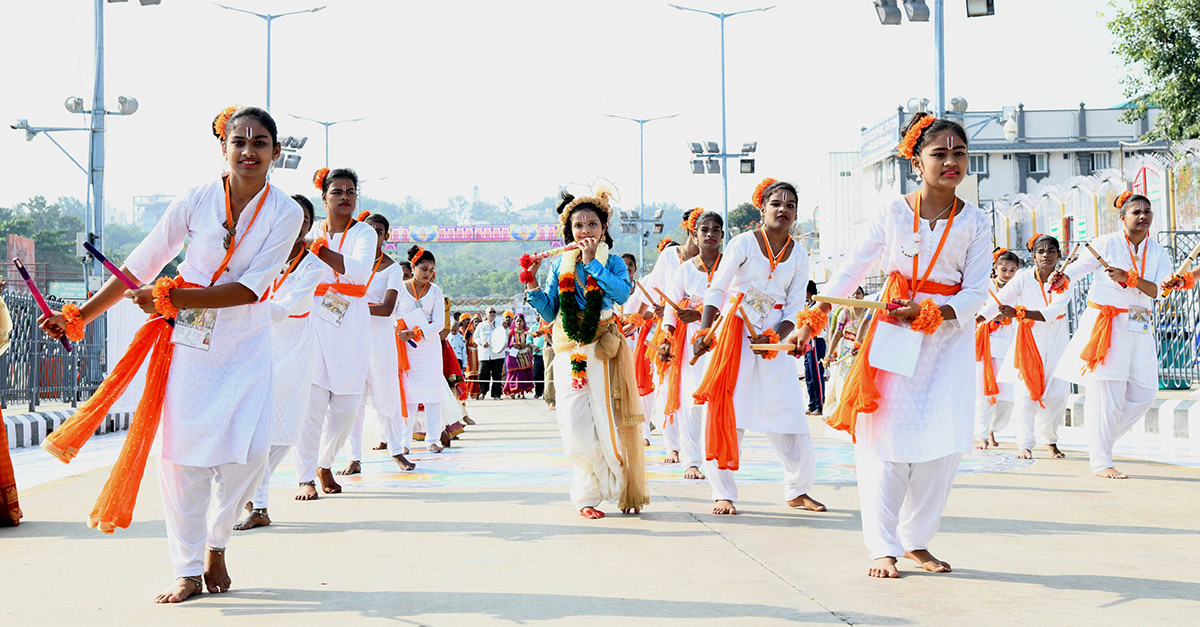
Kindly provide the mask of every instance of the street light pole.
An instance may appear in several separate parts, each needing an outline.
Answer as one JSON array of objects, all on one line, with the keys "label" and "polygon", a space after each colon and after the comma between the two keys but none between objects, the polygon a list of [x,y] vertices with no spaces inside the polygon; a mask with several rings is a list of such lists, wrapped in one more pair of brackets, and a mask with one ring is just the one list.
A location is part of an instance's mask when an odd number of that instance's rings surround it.
[{"label": "street light pole", "polygon": [[[604,114],[608,117],[627,120],[635,122],[639,125],[639,152],[640,156],[639,177],[639,216],[645,215],[644,196],[644,125],[648,122],[673,118],[680,114],[641,119],[611,114]],[[645,237],[643,235],[639,240],[640,245],[639,266],[644,258]]]},{"label": "street light pole", "polygon": [[[725,21],[730,17],[742,14],[756,12],[764,12],[776,7],[778,5],[726,13],[718,13],[667,3],[672,7],[682,11],[689,11],[704,14],[717,18],[720,22],[721,74],[722,127],[721,148],[721,155],[714,155],[721,159],[721,165],[723,184],[723,218],[728,225],[729,204],[728,193],[728,165],[727,160],[730,155],[726,145],[727,139],[726,129],[727,123],[726,100],[725,34]],[[729,230],[725,229],[725,235],[726,243],[729,238]]]},{"label": "street light pole", "polygon": [[936,115],[939,119],[944,117],[946,112],[945,91],[945,59],[944,20],[944,0],[934,0],[934,16],[936,67]]},{"label": "street light pole", "polygon": [[245,13],[263,19],[266,23],[267,29],[266,48],[267,52],[266,57],[266,99],[265,108],[270,112],[271,100],[271,28],[272,22],[276,19],[287,16],[305,13],[314,13],[327,7],[323,5],[319,7],[308,9],[288,12],[277,14],[263,14],[242,9],[228,6],[213,2],[213,4],[221,8],[237,12]]},{"label": "street light pole", "polygon": [[344,123],[359,121],[365,119],[364,117],[343,120],[331,121],[324,121],[300,116],[293,114],[288,114],[294,118],[319,124],[324,126],[325,140],[325,167],[329,167],[329,128],[334,125]]}]

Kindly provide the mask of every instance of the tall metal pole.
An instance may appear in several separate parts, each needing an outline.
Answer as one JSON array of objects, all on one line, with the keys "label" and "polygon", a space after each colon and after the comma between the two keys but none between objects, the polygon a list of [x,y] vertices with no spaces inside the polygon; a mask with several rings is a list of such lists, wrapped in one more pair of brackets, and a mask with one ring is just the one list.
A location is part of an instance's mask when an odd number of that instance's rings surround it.
[{"label": "tall metal pole", "polygon": [[[89,176],[92,194],[91,221],[91,228],[96,237],[94,244],[98,249],[103,250],[104,210],[105,135],[104,70],[104,0],[95,0],[95,60],[93,98],[90,117],[89,158]],[[101,316],[93,326],[93,342],[103,350],[106,345],[106,316]],[[88,274],[102,275],[101,265],[96,259],[90,259]],[[90,287],[85,284],[85,294]]]},{"label": "tall metal pole", "polygon": [[[725,51],[725,22],[727,15],[721,13],[720,18],[721,62],[721,90],[722,112],[721,162],[723,189],[723,224],[729,224],[729,211],[727,149],[726,78]],[[724,242],[728,244],[731,229],[725,228],[724,233]]]},{"label": "tall metal pole", "polygon": [[[639,126],[640,148],[639,147],[640,159],[639,184],[640,188],[639,195],[639,218],[645,218],[644,193],[644,125],[647,120],[637,120]],[[644,253],[645,243],[645,236],[640,237],[639,260],[639,270],[643,278],[645,275]]]},{"label": "tall metal pole", "polygon": [[323,123],[325,133],[324,134],[324,144],[325,142],[324,150],[325,154],[324,165],[325,168],[328,168],[329,164],[329,129],[332,124]]},{"label": "tall metal pole", "polygon": [[936,114],[938,118],[944,117],[946,111],[945,94],[945,64],[944,51],[945,47],[944,36],[944,0],[934,0],[934,9],[935,44],[936,54]]},{"label": "tall metal pole", "polygon": [[267,28],[266,49],[266,109],[269,113],[271,106],[271,28],[272,22],[275,16],[266,16],[265,19]]}]

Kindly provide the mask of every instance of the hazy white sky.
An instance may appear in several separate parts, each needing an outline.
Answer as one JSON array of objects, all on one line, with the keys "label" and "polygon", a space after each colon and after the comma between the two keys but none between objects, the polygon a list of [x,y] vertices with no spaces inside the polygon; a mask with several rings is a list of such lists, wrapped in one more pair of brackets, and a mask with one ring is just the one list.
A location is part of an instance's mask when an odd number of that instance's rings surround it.
[{"label": "hazy white sky", "polygon": [[[290,192],[311,192],[311,174],[325,159],[322,127],[290,118],[288,113],[329,120],[366,116],[366,121],[332,127],[329,165],[354,167],[365,180],[364,194],[393,201],[412,194],[432,208],[479,185],[483,198],[499,204],[506,195],[520,208],[570,183],[588,183],[598,174],[617,182],[627,208],[638,203],[638,125],[604,117],[605,112],[641,118],[678,113],[678,118],[646,124],[645,201],[721,209],[721,177],[690,175],[686,141],[720,139],[720,60],[717,19],[671,8],[660,0],[573,1],[227,0],[229,4],[267,14],[328,4],[320,13],[281,18],[273,24],[272,110],[284,135],[310,135],[299,171],[278,171],[271,180]],[[730,174],[730,205],[743,201],[765,174],[816,190],[830,151],[858,149],[859,128],[877,123],[912,96],[934,97],[933,24],[879,25],[870,0],[690,0],[682,4],[719,12],[779,4],[769,12],[735,16],[727,22],[728,137],[730,147],[757,140],[757,175]],[[218,175],[224,162],[208,127],[215,113],[228,104],[262,105],[265,98],[265,21],[196,0],[166,0],[146,8],[133,1],[106,5],[107,102],[114,110],[118,94],[137,97],[142,107],[132,118],[108,118],[107,203],[125,211],[135,194],[178,193]],[[946,0],[947,93],[967,98],[973,111],[1022,103],[1033,109],[1113,106],[1124,100],[1118,81],[1124,72],[1101,15],[1108,3],[1089,0],[996,0],[996,17],[967,19],[963,0]],[[0,121],[7,125],[22,117],[39,126],[86,126],[87,116],[66,113],[62,101],[77,94],[90,104],[93,60],[92,0],[6,0],[0,31],[0,58],[6,59],[5,97],[0,99]],[[44,136],[26,144],[23,133],[0,126],[0,205],[9,206],[33,196],[85,195],[85,178]],[[72,133],[57,137],[86,166],[86,133]]]}]

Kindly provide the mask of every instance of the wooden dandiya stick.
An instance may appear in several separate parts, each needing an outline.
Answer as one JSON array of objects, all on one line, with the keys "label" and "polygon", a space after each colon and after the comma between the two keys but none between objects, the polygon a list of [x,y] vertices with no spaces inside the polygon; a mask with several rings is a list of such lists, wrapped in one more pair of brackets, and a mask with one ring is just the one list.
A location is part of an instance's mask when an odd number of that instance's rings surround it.
[{"label": "wooden dandiya stick", "polygon": [[[41,293],[36,286],[29,273],[19,258],[13,258],[12,262],[21,275],[27,287],[33,296],[41,311],[46,317],[52,316],[52,312]],[[72,352],[72,347],[70,342],[64,334],[58,338],[60,342],[68,353]]]},{"label": "wooden dandiya stick", "polygon": [[859,308],[886,311],[891,311],[902,307],[895,303],[855,299],[816,295],[814,301],[855,308]]},{"label": "wooden dandiya stick", "polygon": [[[721,321],[721,315],[719,312],[710,325],[709,329],[712,329],[707,337],[708,340],[707,345],[711,345],[713,342],[712,334],[715,333]],[[694,365],[702,355],[698,354],[694,354],[688,365]]]},{"label": "wooden dandiya stick", "polygon": [[634,281],[633,283],[641,292],[645,297],[648,303],[654,303],[656,302],[653,296],[642,286],[640,282]]},{"label": "wooden dandiya stick", "polygon": [[747,328],[751,338],[757,337],[759,335],[757,331],[753,326],[743,308],[740,302],[737,305],[738,312]]},{"label": "wooden dandiya stick", "polygon": [[1090,242],[1084,242],[1083,246],[1084,245],[1087,249],[1100,263],[1106,270],[1110,269],[1109,265],[1090,244]]},{"label": "wooden dandiya stick", "polygon": [[674,302],[664,293],[659,288],[655,287],[654,290],[660,295],[664,302],[670,306],[677,311],[682,311],[682,308]]},{"label": "wooden dandiya stick", "polygon": [[[1183,263],[1178,270],[1170,275],[1168,281],[1181,276],[1189,272],[1197,256],[1200,255],[1200,244],[1198,244],[1185,259]],[[1173,290],[1170,288],[1163,288],[1163,296],[1167,295]]]},{"label": "wooden dandiya stick", "polygon": [[781,342],[779,343],[751,343],[749,348],[753,351],[782,351],[790,353],[798,350],[796,345],[788,343]]}]

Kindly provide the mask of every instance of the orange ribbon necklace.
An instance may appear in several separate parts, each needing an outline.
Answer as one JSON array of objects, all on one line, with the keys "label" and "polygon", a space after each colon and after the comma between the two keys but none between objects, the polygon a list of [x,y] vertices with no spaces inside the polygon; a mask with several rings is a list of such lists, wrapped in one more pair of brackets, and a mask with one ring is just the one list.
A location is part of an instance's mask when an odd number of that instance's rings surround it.
[{"label": "orange ribbon necklace", "polygon": [[[1135,248],[1132,244],[1126,232],[1124,237],[1127,244],[1127,248],[1131,258],[1131,263],[1134,270],[1138,270],[1138,265],[1135,252]],[[1142,243],[1143,247],[1141,266],[1138,276],[1145,277],[1146,258],[1149,246],[1147,241],[1144,239]]]},{"label": "orange ribbon necklace", "polygon": [[778,255],[775,255],[772,248],[764,227],[760,229],[767,253],[770,266],[770,271],[768,275],[768,279],[772,278],[773,273],[788,250],[793,241],[789,236],[787,241],[782,248]]},{"label": "orange ribbon necklace", "polygon": [[[917,282],[919,251],[913,256],[912,269],[912,276],[910,280],[911,295],[913,299],[927,281],[943,249],[957,213],[957,197],[955,197],[946,226],[935,251],[921,279]],[[918,192],[915,203],[913,226],[914,239],[919,236],[919,226],[920,210],[922,194]]]},{"label": "orange ribbon necklace", "polygon": [[259,201],[240,241],[235,236],[236,225],[232,215],[232,204],[230,190],[229,178],[227,174],[223,179],[223,184],[225,197],[227,240],[226,254],[222,262],[212,278],[210,285],[214,285],[216,281],[227,268],[236,248],[243,241],[255,222],[265,202],[270,190],[270,183],[266,183]]},{"label": "orange ribbon necklace", "polygon": [[273,282],[273,288],[272,290],[273,294],[278,290],[306,253],[306,249],[301,249],[300,253],[296,256],[286,270],[282,274],[282,275]]},{"label": "orange ribbon necklace", "polygon": [[377,258],[375,263],[373,267],[371,275],[369,277],[365,287],[368,288],[377,272],[383,258],[381,253]]},{"label": "orange ribbon necklace", "polygon": [[[707,285],[711,286],[712,279],[716,269],[720,262],[722,254],[719,252],[711,268],[708,267],[700,255],[696,256],[697,260],[700,265],[702,270],[707,274]],[[768,250],[770,250],[770,246],[768,242]],[[773,265],[771,269],[775,269]]]},{"label": "orange ribbon necklace", "polygon": [[416,293],[416,288],[415,279],[411,279],[406,285],[409,289],[410,293],[418,303],[423,296],[430,290],[431,283],[426,283],[423,291],[419,294]]}]

